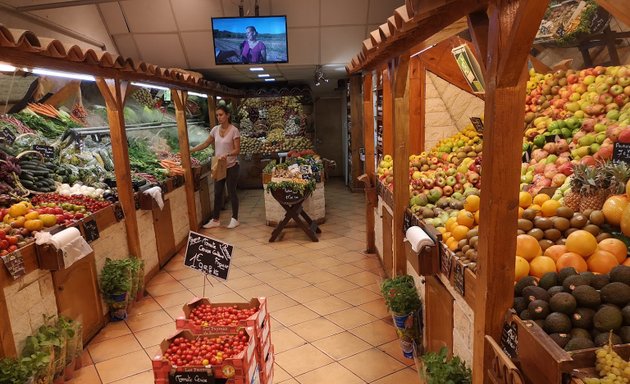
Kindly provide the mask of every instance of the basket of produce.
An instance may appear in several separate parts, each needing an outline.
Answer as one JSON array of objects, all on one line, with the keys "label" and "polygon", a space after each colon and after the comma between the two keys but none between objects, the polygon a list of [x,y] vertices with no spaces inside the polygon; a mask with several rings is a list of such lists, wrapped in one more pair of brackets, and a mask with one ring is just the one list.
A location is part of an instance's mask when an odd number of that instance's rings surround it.
[{"label": "basket of produce", "polygon": [[597,4],[596,0],[569,0],[565,1],[552,1],[541,23],[535,39],[535,43],[553,47],[570,47],[579,45],[579,43],[589,36],[600,32],[609,24],[610,18],[610,14]]},{"label": "basket of produce", "polygon": [[270,181],[267,185],[267,189],[278,202],[282,204],[291,205],[300,203],[310,196],[313,191],[315,190],[316,184],[314,180],[307,180],[294,178],[296,179],[289,179],[278,181]]},{"label": "basket of produce", "polygon": [[184,315],[175,320],[177,329],[187,329],[196,334],[220,333],[223,334],[235,334],[245,327],[253,327],[255,334],[259,335],[262,329],[268,320],[267,302],[265,298],[253,298],[249,302],[233,303],[214,303],[206,298],[198,298],[184,305],[183,309]]},{"label": "basket of produce", "polygon": [[51,163],[44,163],[44,157],[39,151],[25,151],[15,156],[18,160],[21,171],[19,175],[19,180],[15,181],[20,183],[20,185],[33,194],[55,192],[56,186],[54,179],[54,165]]}]

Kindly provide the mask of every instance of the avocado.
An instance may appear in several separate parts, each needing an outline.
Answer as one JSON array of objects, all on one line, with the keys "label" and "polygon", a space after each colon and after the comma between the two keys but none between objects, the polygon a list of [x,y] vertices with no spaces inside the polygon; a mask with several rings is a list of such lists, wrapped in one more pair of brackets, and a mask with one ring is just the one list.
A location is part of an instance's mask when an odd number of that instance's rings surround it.
[{"label": "avocado", "polygon": [[558,345],[562,348],[564,348],[571,338],[571,336],[567,334],[561,333],[554,333],[549,335],[552,340]]},{"label": "avocado", "polygon": [[543,300],[535,300],[530,302],[527,309],[531,316],[534,320],[541,319],[545,319],[549,315],[550,311],[550,307],[549,303]]},{"label": "avocado", "polygon": [[516,313],[519,313],[526,309],[527,309],[528,305],[529,302],[525,298],[521,297],[514,297],[513,307]]},{"label": "avocado", "polygon": [[589,286],[591,283],[595,275],[593,272],[588,271],[578,274],[581,276],[585,278]]},{"label": "avocado", "polygon": [[529,311],[527,310],[523,310],[525,311],[520,312],[519,317],[523,320],[532,320],[532,317]]},{"label": "avocado", "polygon": [[611,305],[604,305],[596,312],[593,321],[594,327],[598,330],[602,332],[606,332],[611,330],[615,330],[619,329],[622,325],[623,319],[621,311],[618,307]]},{"label": "avocado", "polygon": [[531,276],[526,276],[522,278],[515,284],[514,289],[515,296],[523,296],[523,289],[529,286],[537,286],[538,282],[536,281],[535,277]]},{"label": "avocado", "polygon": [[564,292],[554,295],[550,300],[549,305],[552,312],[558,312],[570,315],[574,312],[577,306],[576,299],[569,293]]},{"label": "avocado", "polygon": [[630,305],[626,305],[622,310],[623,321],[624,325],[626,325],[630,326]]},{"label": "avocado", "polygon": [[594,275],[590,285],[597,290],[601,289],[610,282],[609,277],[608,275],[604,274],[597,274],[599,275]]},{"label": "avocado", "polygon": [[568,277],[570,276],[577,275],[578,274],[574,267],[567,267],[565,268],[564,268],[558,272],[558,279],[560,284],[563,284],[564,280]]},{"label": "avocado", "polygon": [[542,329],[544,328],[544,319],[536,319],[538,320],[533,320],[533,321],[536,325]]},{"label": "avocado", "polygon": [[622,343],[622,338],[618,335],[614,333],[608,333],[604,332],[602,333],[601,333],[595,337],[594,342],[595,346],[600,347],[601,347],[608,344],[610,339],[613,345]]},{"label": "avocado", "polygon": [[589,331],[585,329],[581,328],[573,328],[570,334],[572,338],[578,338],[576,337],[582,338],[591,339],[591,335]]},{"label": "avocado", "polygon": [[619,282],[624,283],[630,285],[630,266],[622,265],[618,265],[613,268],[609,273],[611,283],[612,282]]},{"label": "avocado", "polygon": [[602,332],[594,328],[591,331],[591,339],[594,340],[599,334],[604,333],[608,333],[606,332]]},{"label": "avocado", "polygon": [[544,330],[549,334],[554,333],[569,333],[572,327],[572,324],[570,319],[565,313],[554,312],[549,314],[545,320],[544,326]]},{"label": "avocado", "polygon": [[575,312],[571,317],[573,326],[577,328],[591,329],[593,325],[593,319],[595,314],[595,310],[588,308],[577,308]]},{"label": "avocado", "polygon": [[558,285],[558,276],[556,272],[548,272],[543,275],[538,282],[538,286],[542,288],[547,290],[553,286],[554,286]]},{"label": "avocado", "polygon": [[567,292],[571,292],[574,291],[576,287],[584,285],[588,286],[588,278],[580,275],[575,275],[567,277],[563,282],[563,286],[564,288]]},{"label": "avocado", "polygon": [[565,292],[564,287],[557,285],[558,286],[554,286],[548,289],[548,294],[549,292],[550,297],[552,297],[557,294],[563,292]]},{"label": "avocado", "polygon": [[623,343],[630,343],[630,326],[624,326],[619,330],[619,334],[621,338]]},{"label": "avocado", "polygon": [[567,344],[564,348],[567,351],[572,351],[576,350],[592,348],[594,347],[594,343],[590,339],[582,338],[578,338],[580,337],[576,338],[572,338]]},{"label": "avocado", "polygon": [[617,305],[622,307],[630,302],[630,287],[624,283],[618,282],[611,282],[602,288],[600,292],[601,298],[604,303],[608,303]]},{"label": "avocado", "polygon": [[590,286],[583,285],[577,287],[572,293],[575,298],[577,302],[578,306],[582,307],[593,308],[597,308],[601,304],[601,300],[600,293]]},{"label": "avocado", "polygon": [[549,301],[550,297],[546,290],[537,286],[526,286],[522,292],[524,297],[529,301],[540,300]]}]

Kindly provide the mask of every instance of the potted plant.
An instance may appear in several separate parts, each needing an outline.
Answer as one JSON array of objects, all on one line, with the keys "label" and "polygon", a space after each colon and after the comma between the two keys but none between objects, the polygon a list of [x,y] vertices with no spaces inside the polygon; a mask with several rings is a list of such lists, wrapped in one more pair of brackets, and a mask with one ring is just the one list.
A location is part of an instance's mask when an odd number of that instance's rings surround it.
[{"label": "potted plant", "polygon": [[396,327],[400,329],[406,328],[405,323],[412,313],[420,309],[422,304],[417,292],[414,281],[412,276],[408,275],[402,275],[396,277],[384,280],[381,285],[381,292],[388,308],[392,314]]},{"label": "potted plant", "polygon": [[100,283],[101,292],[105,301],[109,305],[110,316],[113,321],[117,321],[125,319],[127,315],[127,302],[128,294],[131,288],[131,271],[127,261],[123,260],[114,260],[107,258],[101,272]]},{"label": "potted plant", "polygon": [[7,384],[30,384],[34,382],[33,370],[30,364],[23,359],[5,358],[0,360],[0,383]]},{"label": "potted plant", "polygon": [[77,331],[78,323],[71,319],[61,316],[60,316],[57,322],[57,326],[64,337],[66,341],[65,367],[64,372],[64,376],[65,380],[71,380],[73,377],[75,369],[75,363],[76,351],[78,342],[77,337],[79,336]]},{"label": "potted plant", "polygon": [[[66,360],[66,341],[65,336],[56,323],[53,323],[53,316],[46,318],[44,325],[40,326],[36,334],[27,337],[22,354],[25,358],[30,358],[34,364],[39,364],[42,370],[38,370],[37,379],[37,383],[59,383],[64,382],[64,372]],[[44,355],[49,356],[49,364],[45,365]]]},{"label": "potted plant", "polygon": [[427,384],[442,384],[446,383],[459,384],[472,384],[472,374],[471,370],[458,356],[454,356],[449,360],[446,347],[442,347],[439,353],[430,352],[422,356],[423,370],[422,374],[426,380]]}]

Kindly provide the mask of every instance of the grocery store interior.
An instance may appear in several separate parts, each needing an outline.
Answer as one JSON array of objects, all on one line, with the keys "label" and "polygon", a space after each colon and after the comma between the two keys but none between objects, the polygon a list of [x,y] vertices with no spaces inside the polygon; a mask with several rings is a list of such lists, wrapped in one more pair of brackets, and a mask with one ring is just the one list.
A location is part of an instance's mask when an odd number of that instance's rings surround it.
[{"label": "grocery store interior", "polygon": [[156,384],[189,383],[244,384],[460,384],[583,384],[630,383],[630,9],[624,0],[300,0],[0,0],[0,384]]}]

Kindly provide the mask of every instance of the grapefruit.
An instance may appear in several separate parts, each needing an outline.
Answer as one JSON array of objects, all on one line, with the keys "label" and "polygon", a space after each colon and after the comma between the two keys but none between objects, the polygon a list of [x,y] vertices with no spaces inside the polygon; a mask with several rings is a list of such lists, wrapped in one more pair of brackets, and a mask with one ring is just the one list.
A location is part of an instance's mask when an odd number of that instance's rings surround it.
[{"label": "grapefruit", "polygon": [[623,263],[626,259],[628,250],[624,242],[618,239],[614,238],[609,238],[601,241],[598,245],[598,249],[602,250],[607,251],[614,255],[619,263]]},{"label": "grapefruit", "polygon": [[566,240],[565,246],[566,244],[567,251],[576,253],[580,255],[585,258],[589,257],[597,248],[598,244],[596,238],[590,232],[583,230],[577,230],[569,235]]},{"label": "grapefruit", "polygon": [[542,204],[541,209],[543,216],[548,217],[555,216],[558,208],[561,206],[560,202],[556,200],[547,200]]},{"label": "grapefruit", "polygon": [[537,239],[532,236],[528,235],[518,235],[517,240],[516,255],[522,257],[528,261],[532,260],[536,257],[542,255],[542,250],[539,244]]},{"label": "grapefruit", "polygon": [[540,193],[533,197],[533,204],[539,205],[542,206],[544,202],[548,201],[550,198],[550,196],[544,193]]},{"label": "grapefruit", "polygon": [[608,198],[605,202],[603,206],[602,211],[608,223],[615,226],[619,226],[621,222],[622,215],[624,210],[628,204],[628,197],[625,195],[615,195]]},{"label": "grapefruit", "polygon": [[588,258],[587,262],[589,270],[593,272],[604,274],[608,273],[613,268],[619,264],[616,257],[611,253],[607,251],[601,250],[597,250]]},{"label": "grapefruit", "polygon": [[463,225],[469,228],[473,228],[475,221],[474,216],[472,213],[465,210],[462,210],[458,213],[457,218],[457,222],[459,225]]},{"label": "grapefruit", "polygon": [[545,250],[544,255],[545,256],[551,257],[553,260],[557,262],[557,261],[563,254],[567,253],[566,246],[562,245],[553,245]]},{"label": "grapefruit", "polygon": [[552,272],[557,272],[556,264],[552,258],[547,256],[536,256],[530,263],[530,270],[529,274],[538,278],[541,278],[545,273]]},{"label": "grapefruit", "polygon": [[519,206],[525,209],[527,209],[532,203],[532,196],[529,192],[521,191],[519,194]]},{"label": "grapefruit", "polygon": [[580,255],[576,253],[571,252],[567,252],[559,257],[556,261],[556,265],[558,272],[564,268],[569,267],[573,267],[579,273],[588,271],[588,266],[586,260]]},{"label": "grapefruit", "polygon": [[476,195],[469,195],[465,200],[464,205],[464,209],[470,212],[476,212],[479,210],[480,202],[480,197]]},{"label": "grapefruit", "polygon": [[523,258],[519,256],[516,256],[515,261],[515,281],[519,281],[522,278],[529,275],[530,267],[529,263]]}]

